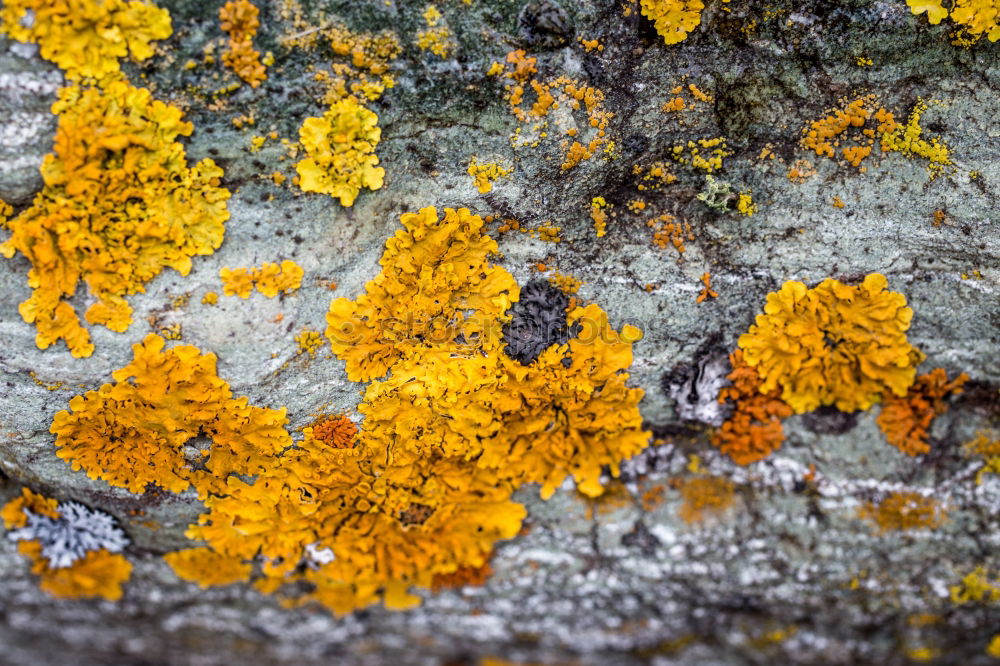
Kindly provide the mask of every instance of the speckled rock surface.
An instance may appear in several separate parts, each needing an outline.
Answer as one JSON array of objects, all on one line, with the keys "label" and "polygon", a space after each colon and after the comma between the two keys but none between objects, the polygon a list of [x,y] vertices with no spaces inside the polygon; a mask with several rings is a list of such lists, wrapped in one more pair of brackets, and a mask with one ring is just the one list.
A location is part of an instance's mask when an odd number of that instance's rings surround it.
[{"label": "speckled rock surface", "polygon": [[[517,0],[440,1],[459,45],[444,61],[413,45],[425,5],[407,0],[304,3],[309,16],[337,17],[356,30],[396,29],[405,49],[392,70],[398,84],[369,106],[380,116],[385,186],[346,209],[329,197],[273,184],[272,171],[294,175],[285,147],[273,140],[251,153],[250,137],[273,132],[294,142],[302,119],[322,113],[322,93],[306,68],[327,63],[328,52],[285,49],[278,38],[291,31],[278,6],[263,2],[258,48],[276,56],[261,88],[240,87],[210,111],[211,92],[235,80],[218,65],[182,66],[220,36],[217,2],[168,1],[175,32],[150,61],[125,67],[132,81],[152,86],[157,97],[183,105],[196,130],[186,142],[190,161],[212,156],[227,172],[223,183],[233,191],[224,245],[213,256],[197,257],[188,277],[167,271],[132,298],[136,321],[124,335],[93,327],[94,356],[75,360],[61,344],[42,352],[16,308],[28,295],[25,259],[0,260],[0,501],[18,494],[21,485],[111,512],[129,533],[135,571],[121,603],[55,601],[41,592],[14,544],[0,538],[0,663],[339,664],[473,664],[491,656],[515,663],[584,664],[902,663],[926,655],[948,664],[989,663],[984,648],[1000,629],[1000,605],[953,605],[947,590],[977,565],[1000,571],[1000,476],[974,481],[978,464],[960,449],[980,429],[1000,430],[1000,159],[1000,44],[952,47],[946,26],[930,27],[898,0],[776,2],[766,8],[710,0],[700,27],[682,44],[666,48],[646,19],[614,2],[562,0],[561,38],[539,38]],[[647,391],[640,409],[658,442],[630,463],[604,500],[587,502],[568,483],[545,503],[531,486],[515,495],[528,508],[525,533],[497,547],[487,584],[427,595],[417,610],[393,613],[377,607],[338,619],[316,608],[287,610],[243,584],[207,590],[178,580],[159,556],[187,544],[183,531],[202,509],[194,493],[129,493],[89,479],[56,457],[49,423],[73,395],[106,382],[146,333],[180,323],[183,341],[219,355],[219,374],[256,405],[287,406],[292,429],[322,409],[354,412],[361,388],[328,353],[301,354],[292,336],[304,328],[322,330],[331,296],[354,297],[377,272],[383,241],[398,228],[398,214],[429,205],[457,207],[562,228],[559,244],[492,227],[506,267],[522,285],[539,276],[531,267],[539,261],[584,281],[578,297],[605,307],[615,327],[631,322],[646,331],[636,348],[631,382]],[[732,350],[770,292],[787,280],[857,279],[881,271],[915,310],[909,340],[928,355],[923,367],[969,373],[970,384],[932,428],[932,453],[912,459],[886,444],[875,423],[878,408],[854,417],[821,413],[790,418],[783,449],[764,462],[741,469],[708,443],[718,382],[697,397],[676,387]],[[558,140],[513,149],[514,119],[488,66],[514,48],[528,48],[544,77],[566,74],[604,90],[614,150],[563,172]],[[922,159],[873,155],[865,173],[800,149],[801,130],[844,97],[870,93],[902,120],[919,98],[935,100],[921,121],[926,133],[942,137],[953,153],[954,169],[932,180]],[[0,37],[0,197],[22,210],[42,184],[36,168],[50,148],[56,120],[47,112],[62,76],[31,49]],[[760,209],[752,218],[709,209],[695,197],[706,185],[703,171],[670,163],[678,181],[649,194],[638,192],[632,165],[670,159],[672,146],[722,135],[732,153],[716,178],[751,192]],[[216,307],[200,303],[205,291],[220,291],[218,270],[289,258],[307,272],[301,290],[278,299],[221,297]],[[904,488],[932,495],[949,507],[947,523],[936,529],[881,533],[857,516],[861,504]],[[724,514],[690,525],[677,515],[681,499],[671,480],[687,476],[692,454],[708,472],[736,483],[736,504]],[[654,246],[645,220],[664,212],[690,222],[694,236],[683,255]],[[489,194],[479,194],[466,171],[471,156],[515,167]],[[678,84],[694,83],[714,100],[673,117],[659,109]],[[589,202],[600,195],[615,207],[605,238],[595,238]],[[799,158],[810,161],[817,173],[799,184],[786,175]],[[719,297],[695,303],[706,270]],[[600,38],[604,51],[587,53],[575,40]],[[252,112],[256,125],[237,130],[231,118]],[[648,209],[633,214],[626,204],[641,195]],[[802,482],[814,464],[815,483]]]}]

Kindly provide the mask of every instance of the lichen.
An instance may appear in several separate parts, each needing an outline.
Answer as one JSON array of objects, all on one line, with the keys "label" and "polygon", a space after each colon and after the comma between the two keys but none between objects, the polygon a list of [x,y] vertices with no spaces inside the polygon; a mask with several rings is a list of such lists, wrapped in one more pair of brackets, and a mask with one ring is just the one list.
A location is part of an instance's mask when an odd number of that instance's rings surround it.
[{"label": "lichen", "polygon": [[739,465],[747,465],[766,458],[781,446],[784,438],[782,420],[792,415],[792,408],[781,399],[780,389],[776,388],[766,391],[762,389],[762,381],[757,371],[745,362],[743,352],[737,348],[729,357],[732,370],[727,376],[732,385],[719,391],[719,403],[733,402],[733,414],[711,435],[711,443]]},{"label": "lichen", "polygon": [[376,190],[382,187],[385,173],[375,152],[381,136],[377,115],[352,99],[345,99],[333,103],[323,116],[307,118],[300,128],[300,139],[308,156],[295,165],[300,178],[299,185],[303,191],[323,193],[339,199],[342,206],[352,206],[362,188]]},{"label": "lichen", "polygon": [[0,11],[0,33],[19,41],[39,44],[41,56],[62,68],[70,81],[91,80],[104,83],[120,77],[119,60],[129,55],[138,60],[145,60],[153,54],[152,41],[165,39],[172,34],[169,11],[139,0],[6,0]]},{"label": "lichen", "polygon": [[950,10],[944,6],[943,0],[906,0],[913,14],[918,15],[926,13],[930,24],[937,25],[948,16],[966,32],[971,36],[971,44],[985,35],[992,43],[1000,39],[1000,4],[995,0],[955,0]]},{"label": "lichen", "polygon": [[493,183],[500,178],[506,177],[512,173],[513,169],[506,168],[497,163],[493,162],[480,163],[474,155],[469,164],[467,172],[473,179],[473,183],[476,188],[482,195],[491,192],[493,188]]},{"label": "lichen", "polygon": [[123,333],[131,323],[131,309],[124,296],[144,291],[144,285],[168,266],[185,276],[191,269],[191,256],[211,254],[222,242],[229,192],[218,184],[223,172],[210,158],[188,168],[183,145],[175,139],[191,134],[192,126],[182,120],[181,110],[152,99],[149,91],[115,81],[103,89],[65,88],[52,108],[59,116],[54,152],[46,156],[41,169],[45,185],[30,207],[8,223],[13,235],[0,246],[0,253],[9,258],[18,251],[33,264],[28,279],[33,295],[18,308],[23,319],[37,327],[36,345],[43,349],[63,338],[73,356],[88,357],[94,348],[73,307],[65,300],[73,296],[81,279],[98,300],[85,312],[87,321]]},{"label": "lichen", "polygon": [[735,483],[722,477],[710,476],[697,476],[678,480],[677,485],[683,501],[678,511],[680,518],[688,525],[704,521],[708,516],[721,516],[734,504]]},{"label": "lichen", "polygon": [[176,493],[195,485],[201,495],[225,487],[227,474],[255,475],[268,470],[271,457],[292,443],[284,429],[285,411],[250,406],[246,398],[234,398],[228,384],[216,375],[216,357],[212,354],[200,354],[196,347],[186,345],[164,350],[164,339],[152,334],[133,347],[134,361],[111,374],[115,382],[70,399],[69,410],[56,413],[50,430],[56,437],[57,455],[92,477],[140,494],[152,483]]},{"label": "lichen", "polygon": [[968,380],[968,375],[963,373],[949,382],[945,370],[938,368],[917,378],[905,396],[901,397],[891,394],[885,395],[877,423],[891,445],[910,456],[925,454],[930,451],[928,431],[934,418],[947,410],[946,396],[961,393],[963,384]]},{"label": "lichen", "polygon": [[1000,602],[1000,579],[991,576],[985,567],[979,566],[964,576],[959,584],[949,588],[949,595],[952,602],[957,605],[963,605],[969,603],[991,603]]},{"label": "lichen", "polygon": [[908,342],[906,335],[913,314],[902,294],[885,290],[888,283],[884,276],[873,272],[858,286],[846,285],[830,277],[811,289],[799,281],[787,281],[779,291],[768,295],[764,313],[756,316],[756,323],[738,339],[746,363],[756,369],[762,380],[760,390],[766,394],[780,387],[782,399],[798,414],[825,405],[834,405],[842,411],[865,410],[889,394],[903,397],[916,378],[916,367],[923,355]]},{"label": "lichen", "polygon": [[456,48],[454,37],[447,23],[435,5],[429,4],[422,15],[426,24],[425,28],[417,32],[417,45],[421,50],[429,51],[443,59],[448,58]]},{"label": "lichen", "polygon": [[253,88],[257,88],[266,78],[266,70],[260,59],[260,53],[253,48],[253,39],[260,24],[258,17],[259,11],[257,7],[247,0],[231,0],[220,8],[219,15],[222,31],[227,33],[228,37],[227,49],[222,56],[223,63]]},{"label": "lichen", "polygon": [[983,464],[977,472],[976,482],[981,483],[983,475],[990,473],[1000,476],[1000,437],[996,437],[985,431],[977,432],[976,437],[964,445],[963,450],[968,455],[976,455],[982,458]]},{"label": "lichen", "polygon": [[502,327],[506,354],[523,365],[528,365],[535,361],[542,352],[553,344],[566,344],[570,335],[566,322],[566,312],[569,302],[568,296],[562,291],[544,281],[531,281],[521,290],[519,299],[508,311],[512,319]]},{"label": "lichen", "polygon": [[58,502],[23,487],[21,495],[8,502],[0,511],[9,540],[18,541],[18,551],[32,561],[31,572],[40,577],[40,588],[55,597],[69,599],[99,597],[114,601],[122,598],[122,584],[130,577],[132,565],[120,554],[129,541],[110,515],[86,507],[76,502]]},{"label": "lichen", "polygon": [[858,516],[872,522],[879,532],[921,529],[933,529],[941,525],[946,520],[946,508],[932,497],[927,497],[916,492],[898,491],[890,493],[879,502],[867,502],[859,509]]},{"label": "lichen", "polygon": [[703,0],[640,0],[640,8],[643,15],[654,23],[655,28],[667,45],[677,44],[685,39],[701,22],[701,14],[704,8]]}]

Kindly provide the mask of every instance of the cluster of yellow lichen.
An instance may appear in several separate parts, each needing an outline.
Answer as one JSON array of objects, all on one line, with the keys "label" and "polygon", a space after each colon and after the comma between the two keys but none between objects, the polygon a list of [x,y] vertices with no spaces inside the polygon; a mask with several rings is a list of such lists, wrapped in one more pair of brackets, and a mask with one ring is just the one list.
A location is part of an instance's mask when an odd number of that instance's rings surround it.
[{"label": "cluster of yellow lichen", "polygon": [[0,10],[0,33],[20,41],[38,43],[42,57],[55,63],[65,71],[67,78],[74,81],[87,80],[105,82],[120,77],[119,60],[129,55],[138,60],[149,58],[154,52],[149,42],[169,37],[172,31],[169,12],[139,0],[6,0]]},{"label": "cluster of yellow lichen", "polygon": [[[506,78],[506,98],[514,115],[521,124],[511,138],[513,146],[536,146],[551,134],[565,137],[561,143],[564,156],[560,169],[568,170],[593,157],[601,151],[613,151],[613,143],[606,137],[606,129],[613,114],[604,108],[604,92],[563,75],[549,80],[540,80],[537,76],[537,58],[527,56],[523,50],[509,52],[504,65],[494,61],[487,74]],[[528,96],[535,100],[529,106]],[[529,88],[533,94],[527,95]]]},{"label": "cluster of yellow lichen", "polygon": [[448,25],[435,5],[429,4],[422,15],[427,27],[417,32],[417,45],[420,49],[429,51],[443,59],[449,57],[456,47],[453,35]]},{"label": "cluster of yellow lichen", "polygon": [[164,350],[163,338],[148,334],[141,344],[134,345],[134,361],[112,374],[115,382],[71,399],[70,410],[57,413],[49,430],[56,436],[57,455],[90,476],[139,494],[151,483],[176,493],[194,485],[201,497],[226,490],[228,474],[252,475],[264,473],[273,467],[272,458],[292,443],[285,429],[285,412],[249,406],[246,398],[234,398],[228,384],[216,375],[216,357],[186,345]]},{"label": "cluster of yellow lichen", "polygon": [[712,436],[713,444],[743,466],[765,458],[783,443],[782,418],[831,405],[842,411],[864,410],[879,402],[886,403],[879,422],[891,443],[910,455],[927,452],[927,430],[933,418],[944,411],[944,396],[959,391],[965,375],[949,383],[943,370],[936,370],[916,380],[916,368],[924,355],[907,341],[906,333],[913,315],[902,294],[887,291],[887,279],[879,274],[870,274],[856,287],[828,278],[812,289],[797,281],[786,282],[779,291],[769,294],[764,309],[748,332],[739,338],[739,349],[731,357],[731,385],[720,392],[719,402],[733,401],[734,413]]},{"label": "cluster of yellow lichen", "polygon": [[[31,573],[39,577],[39,588],[55,597],[73,599],[98,597],[113,601],[120,599],[122,595],[122,585],[130,578],[132,566],[122,554],[110,552],[103,548],[88,551],[81,557],[67,566],[55,566],[43,554],[43,544],[37,540],[20,540],[18,544],[18,551],[32,561]],[[56,500],[33,492],[23,487],[21,496],[12,499],[0,509],[0,516],[6,529],[10,530],[24,527],[28,521],[28,512],[54,519],[60,519],[59,504]]]},{"label": "cluster of yellow lichen", "polygon": [[28,277],[33,295],[19,307],[23,319],[37,327],[36,344],[42,349],[63,338],[74,356],[89,356],[94,348],[68,299],[73,296],[81,279],[97,300],[86,312],[87,321],[121,332],[131,324],[131,309],[124,297],[144,290],[144,285],[167,266],[187,275],[194,255],[211,254],[222,242],[229,192],[218,184],[223,172],[210,158],[188,168],[184,147],[175,139],[191,134],[192,124],[183,121],[181,110],[152,99],[149,92],[116,80],[103,89],[64,88],[52,110],[60,116],[53,153],[46,156],[41,169],[45,185],[29,208],[7,223],[13,234],[0,248],[5,257],[20,251],[33,265]]},{"label": "cluster of yellow lichen", "polygon": [[890,493],[878,502],[867,502],[859,509],[858,516],[869,521],[881,532],[893,530],[933,529],[942,524],[946,518],[946,508],[932,497],[927,497],[918,493],[906,491]]},{"label": "cluster of yellow lichen", "polygon": [[701,90],[698,86],[690,82],[687,86],[687,91],[693,99],[684,99],[683,94],[686,87],[682,84],[674,85],[669,91],[672,96],[664,103],[660,107],[663,112],[673,114],[705,105],[711,104],[714,100],[713,96]]},{"label": "cluster of yellow lichen", "polygon": [[[973,44],[985,35],[992,43],[1000,39],[1000,2],[996,0],[954,0],[950,9],[950,18],[967,36],[959,42]],[[949,15],[949,9],[944,6],[944,0],[905,0],[915,16],[926,12],[930,24],[936,25]]]},{"label": "cluster of yellow lichen", "polygon": [[379,160],[374,152],[382,135],[377,115],[351,98],[332,103],[322,117],[308,117],[300,128],[300,140],[308,156],[296,164],[301,189],[308,192],[324,193],[339,199],[342,206],[352,206],[362,188],[377,190],[383,186],[384,169],[378,166]]},{"label": "cluster of yellow lichen", "polygon": [[756,369],[762,380],[760,391],[766,394],[780,387],[782,399],[798,414],[825,405],[834,405],[843,412],[867,409],[886,395],[904,396],[915,379],[917,366],[923,355],[908,342],[906,335],[913,314],[903,294],[887,291],[887,279],[879,274],[870,274],[858,286],[846,285],[830,277],[811,289],[799,281],[787,281],[779,291],[768,295],[763,314],[757,315],[755,324],[738,340],[747,364]]},{"label": "cluster of yellow lichen", "polygon": [[932,176],[940,174],[951,162],[948,147],[937,138],[924,140],[919,122],[928,105],[921,100],[917,102],[905,125],[898,124],[893,113],[880,106],[875,95],[868,95],[851,101],[841,100],[841,108],[832,109],[827,116],[812,122],[803,131],[801,146],[819,155],[832,159],[842,158],[844,162],[865,171],[867,167],[861,165],[872,153],[877,141],[882,153],[897,152],[907,156],[917,156],[927,160]]},{"label": "cluster of yellow lichen", "polygon": [[260,24],[258,17],[259,11],[257,7],[247,0],[231,0],[219,9],[221,28],[229,37],[226,51],[222,55],[223,63],[247,83],[256,89],[266,78],[266,70],[260,59],[260,53],[253,48],[253,39]]},{"label": "cluster of yellow lichen", "polygon": [[506,168],[495,162],[490,162],[480,163],[474,155],[469,164],[467,172],[473,179],[473,184],[480,193],[485,194],[491,192],[493,187],[493,182],[500,178],[505,177],[512,173],[513,169]]},{"label": "cluster of yellow lichen", "polygon": [[965,372],[949,382],[945,370],[938,368],[918,377],[905,396],[900,397],[894,394],[884,396],[881,412],[877,420],[878,425],[887,438],[888,442],[906,454],[913,456],[927,453],[931,450],[928,441],[929,429],[934,418],[947,410],[945,399],[949,395],[961,393],[963,384],[969,379]]},{"label": "cluster of yellow lichen", "polygon": [[990,473],[1000,476],[1000,438],[996,438],[985,432],[979,432],[973,440],[967,443],[964,447],[965,452],[969,455],[981,456],[984,464],[978,471],[976,477],[977,483],[981,482],[983,475]]},{"label": "cluster of yellow lichen", "polygon": [[300,287],[304,273],[303,269],[295,262],[291,260],[283,260],[280,264],[271,262],[264,262],[260,268],[247,269],[243,268],[231,269],[227,267],[222,268],[219,273],[223,286],[223,294],[228,295],[235,295],[244,299],[248,298],[254,286],[263,295],[268,298],[273,298],[280,293],[285,294],[296,290]]},{"label": "cluster of yellow lichen", "polygon": [[680,144],[673,147],[670,154],[678,163],[700,169],[710,173],[720,170],[723,165],[723,159],[732,154],[728,148],[725,137],[717,137],[709,139],[690,140],[685,144]]},{"label": "cluster of yellow lichen", "polygon": [[642,14],[654,23],[656,30],[663,38],[667,45],[675,44],[684,40],[701,22],[701,14],[704,8],[703,0],[639,0]]},{"label": "cluster of yellow lichen", "polygon": [[1000,579],[991,576],[985,567],[979,566],[963,577],[960,584],[949,587],[949,593],[951,601],[958,605],[969,603],[991,603],[1000,602]]},{"label": "cluster of yellow lichen", "polygon": [[347,99],[352,99],[360,103],[377,100],[385,90],[394,86],[395,80],[389,72],[389,63],[398,56],[402,47],[395,33],[386,30],[378,33],[353,33],[340,23],[334,23],[329,27],[319,30],[297,22],[296,26],[301,29],[296,35],[282,40],[285,46],[291,48],[314,48],[322,36],[336,57],[346,59],[350,62],[334,62],[329,70],[322,69],[315,71],[313,79],[325,85],[324,103],[328,105]]}]

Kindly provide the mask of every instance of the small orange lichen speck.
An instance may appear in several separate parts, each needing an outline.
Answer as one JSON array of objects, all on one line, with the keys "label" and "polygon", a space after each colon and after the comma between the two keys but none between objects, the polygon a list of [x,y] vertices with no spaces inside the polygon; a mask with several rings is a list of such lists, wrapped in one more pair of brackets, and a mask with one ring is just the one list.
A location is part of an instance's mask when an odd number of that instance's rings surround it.
[{"label": "small orange lichen speck", "polygon": [[679,510],[679,515],[686,523],[691,524],[702,521],[709,515],[720,515],[733,505],[735,486],[730,480],[721,477],[705,476],[696,477],[678,480],[678,487],[683,501]]},{"label": "small orange lichen speck", "polygon": [[859,510],[859,517],[869,520],[882,532],[893,530],[934,529],[942,524],[946,518],[946,508],[931,497],[927,497],[915,492],[899,491],[891,493],[878,503],[867,502]]},{"label": "small orange lichen speck", "polygon": [[946,373],[942,368],[938,368],[918,377],[905,396],[901,397],[890,394],[885,397],[877,421],[878,425],[890,443],[904,453],[911,456],[924,454],[930,451],[928,431],[934,418],[947,410],[945,399],[948,395],[961,394],[963,385],[968,379],[968,375],[963,373],[949,382]]},{"label": "small orange lichen speck", "polygon": [[183,122],[181,110],[152,99],[149,91],[116,80],[102,89],[64,88],[52,110],[60,116],[53,153],[46,156],[41,168],[45,185],[30,207],[7,223],[13,234],[0,248],[0,253],[9,258],[18,251],[33,264],[28,279],[33,295],[18,308],[23,319],[37,327],[36,345],[43,349],[63,338],[74,357],[90,356],[94,348],[74,309],[64,299],[71,297],[82,280],[97,299],[86,312],[87,321],[123,333],[130,324],[132,311],[124,296],[144,291],[144,285],[168,266],[185,275],[191,270],[191,256],[211,254],[222,244],[229,192],[220,186],[222,171],[210,158],[188,168],[183,145],[175,139],[191,134],[192,124]]},{"label": "small orange lichen speck", "polygon": [[745,363],[742,350],[737,349],[729,356],[732,369],[728,377],[732,385],[720,390],[719,402],[732,401],[734,405],[734,413],[712,434],[711,441],[720,451],[729,456],[738,464],[747,465],[765,458],[780,447],[783,441],[782,419],[792,416],[792,408],[782,401],[778,388],[762,393],[760,377],[755,369]]},{"label": "small orange lichen speck", "polygon": [[697,303],[702,303],[709,297],[714,299],[718,297],[718,293],[711,288],[711,276],[709,272],[705,272],[700,279],[703,283],[703,287],[696,300]]}]

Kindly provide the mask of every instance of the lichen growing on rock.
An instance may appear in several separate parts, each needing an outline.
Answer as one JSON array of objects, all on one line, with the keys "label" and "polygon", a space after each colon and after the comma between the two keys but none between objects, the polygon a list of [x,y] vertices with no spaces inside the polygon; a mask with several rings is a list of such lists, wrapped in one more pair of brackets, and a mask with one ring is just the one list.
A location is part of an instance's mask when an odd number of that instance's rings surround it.
[{"label": "lichen growing on rock", "polygon": [[509,356],[523,365],[529,365],[538,357],[540,353],[553,344],[565,344],[570,334],[566,324],[566,313],[569,303],[567,294],[544,281],[534,281],[529,283],[520,291],[520,298],[510,309],[511,320],[503,327],[504,339],[506,343],[505,351]]},{"label": "lichen growing on rock", "polygon": [[382,187],[385,170],[378,166],[379,160],[375,153],[381,134],[377,115],[350,98],[333,103],[323,116],[306,118],[300,129],[300,139],[308,156],[296,164],[301,190],[328,194],[339,199],[342,206],[352,206],[362,188],[376,190]]},{"label": "lichen growing on rock", "polygon": [[8,539],[18,542],[18,551],[32,560],[32,573],[39,576],[41,589],[56,597],[69,599],[99,597],[114,601],[122,597],[122,585],[131,575],[132,565],[120,553],[129,542],[128,538],[116,525],[113,517],[75,502],[60,502],[33,492],[25,486],[21,495],[9,501],[0,511]]},{"label": "lichen growing on rock", "polygon": [[119,77],[119,59],[130,55],[137,60],[145,60],[153,54],[152,41],[166,39],[172,32],[169,11],[140,0],[6,0],[0,12],[0,32],[20,41],[38,43],[41,56],[57,64],[71,81],[90,80],[105,82]]},{"label": "lichen growing on rock", "polygon": [[701,14],[704,8],[703,0],[639,0],[642,15],[654,22],[656,29],[667,45],[677,44],[687,38],[688,34],[696,28],[701,22]]},{"label": "lichen growing on rock", "polygon": [[946,396],[962,393],[962,385],[968,380],[968,374],[962,373],[950,382],[944,369],[938,368],[918,377],[905,396],[901,397],[891,394],[885,396],[877,422],[890,444],[910,456],[928,453],[930,449],[928,432],[934,418],[947,410]]},{"label": "lichen growing on rock", "polygon": [[[955,0],[950,9],[950,16],[952,20],[971,36],[973,43],[985,35],[992,43],[1000,39],[1000,4],[995,0]],[[949,9],[944,6],[944,0],[906,0],[913,14],[918,15],[926,13],[930,24],[937,25],[945,18],[949,16]]]},{"label": "lichen growing on rock", "polygon": [[223,63],[254,88],[258,87],[266,78],[266,72],[258,51],[253,48],[253,39],[260,24],[258,17],[259,9],[247,0],[231,0],[218,10],[221,28],[228,36],[227,50],[222,55]]},{"label": "lichen growing on rock", "polygon": [[289,293],[296,290],[300,287],[304,273],[303,269],[295,262],[291,260],[283,260],[280,264],[272,262],[264,262],[261,267],[252,269],[223,267],[219,273],[225,295],[235,295],[244,299],[248,298],[254,286],[263,295],[268,298],[273,298],[279,294]]},{"label": "lichen growing on rock", "polygon": [[913,314],[902,294],[887,291],[887,279],[879,274],[870,274],[856,287],[828,278],[812,289],[797,281],[786,282],[779,291],[768,295],[764,313],[756,316],[756,323],[738,340],[747,364],[756,369],[762,380],[760,391],[768,393],[780,387],[782,399],[798,414],[824,405],[834,405],[842,411],[863,410],[880,401],[884,395],[904,396],[916,377],[916,367],[923,355],[908,342],[906,335]]},{"label": "lichen growing on rock", "polygon": [[229,192],[218,184],[223,172],[210,158],[188,168],[183,145],[175,139],[191,134],[192,125],[183,121],[180,109],[152,99],[149,90],[134,88],[123,82],[113,82],[104,89],[65,88],[52,110],[60,115],[53,154],[47,155],[40,170],[46,185],[29,208],[7,223],[13,234],[0,248],[0,253],[9,258],[18,251],[33,264],[27,279],[34,292],[19,308],[22,318],[37,327],[36,344],[43,349],[63,338],[73,356],[89,356],[94,349],[72,306],[65,300],[73,296],[81,279],[98,300],[85,312],[87,321],[123,333],[131,323],[131,309],[124,296],[144,291],[144,285],[168,266],[185,276],[191,269],[191,256],[211,254],[222,242]]}]

